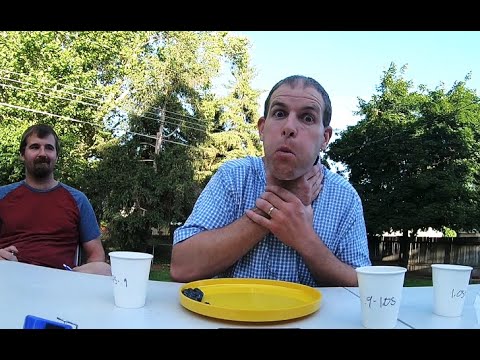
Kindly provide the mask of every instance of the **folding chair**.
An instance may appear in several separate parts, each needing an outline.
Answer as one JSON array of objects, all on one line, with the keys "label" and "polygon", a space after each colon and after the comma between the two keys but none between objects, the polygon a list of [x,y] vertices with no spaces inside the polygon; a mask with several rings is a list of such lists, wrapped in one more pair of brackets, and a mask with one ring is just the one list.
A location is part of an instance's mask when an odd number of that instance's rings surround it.
[{"label": "folding chair", "polygon": [[82,256],[82,249],[80,243],[78,243],[77,246],[75,256],[75,266],[79,266],[82,265],[83,261]]}]

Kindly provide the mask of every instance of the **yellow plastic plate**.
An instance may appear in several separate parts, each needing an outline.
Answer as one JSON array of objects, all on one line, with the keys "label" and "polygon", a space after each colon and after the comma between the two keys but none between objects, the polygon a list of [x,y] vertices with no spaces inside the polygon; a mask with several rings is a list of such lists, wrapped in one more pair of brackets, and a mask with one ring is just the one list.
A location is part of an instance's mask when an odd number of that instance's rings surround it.
[{"label": "yellow plastic plate", "polygon": [[[320,308],[322,294],[317,289],[296,283],[274,280],[242,278],[218,278],[214,279],[201,280],[188,283],[182,286],[179,291],[181,305],[193,312],[210,317],[228,320],[251,322],[258,322],[281,321],[305,316],[315,312]],[[201,302],[191,299],[183,294],[181,291],[188,288],[199,288],[204,294]]]}]

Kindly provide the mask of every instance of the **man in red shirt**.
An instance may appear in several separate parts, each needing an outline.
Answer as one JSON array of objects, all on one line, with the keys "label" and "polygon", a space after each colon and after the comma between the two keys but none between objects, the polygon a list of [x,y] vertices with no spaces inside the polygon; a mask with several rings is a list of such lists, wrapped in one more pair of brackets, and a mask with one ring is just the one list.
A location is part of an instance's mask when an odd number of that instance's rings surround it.
[{"label": "man in red shirt", "polygon": [[[84,193],[54,179],[54,171],[60,150],[59,139],[53,128],[43,124],[30,126],[23,134],[20,146],[20,154],[25,166],[25,180],[0,187],[0,260],[18,261],[38,265],[64,269],[64,264],[80,272],[111,275],[110,265],[105,262],[105,253],[101,240],[101,233],[92,206]],[[76,267],[76,252],[80,244],[87,263]]]}]

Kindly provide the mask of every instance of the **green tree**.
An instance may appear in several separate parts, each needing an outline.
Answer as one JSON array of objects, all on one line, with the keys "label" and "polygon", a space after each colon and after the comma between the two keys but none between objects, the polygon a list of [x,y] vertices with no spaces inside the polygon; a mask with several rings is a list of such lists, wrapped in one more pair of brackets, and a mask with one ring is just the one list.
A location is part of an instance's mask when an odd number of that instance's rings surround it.
[{"label": "green tree", "polygon": [[377,95],[373,95],[369,103],[359,99],[359,115],[363,116],[359,124],[347,128],[331,146],[328,153],[331,159],[346,165],[350,181],[358,191],[363,201],[368,234],[374,235],[393,230],[405,232],[410,230],[414,232],[430,227],[441,231],[445,225],[453,230],[479,228],[479,198],[480,110],[475,92],[466,88],[464,82],[456,83],[448,93],[440,87],[430,92],[424,86],[420,86],[418,91],[413,91],[411,83],[403,78],[405,68],[401,68],[399,76],[395,65],[391,64],[381,80]]},{"label": "green tree", "polygon": [[110,131],[106,131],[103,120],[111,107],[111,100],[120,90],[118,79],[122,79],[123,49],[138,36],[133,32],[12,32],[0,32],[0,152],[0,185],[19,180],[23,177],[23,166],[18,160],[18,146],[21,134],[30,125],[41,122],[53,125],[62,141],[62,153],[57,168],[57,178],[74,185],[77,178],[89,167],[88,160],[96,155],[96,148],[112,137]]},{"label": "green tree", "polygon": [[[107,190],[92,196],[92,200],[102,217],[109,225],[109,238],[112,244],[123,247],[144,246],[150,235],[151,228],[165,228],[172,222],[183,222],[189,214],[205,182],[224,160],[259,152],[260,146],[255,128],[258,93],[249,86],[252,76],[247,50],[248,42],[244,39],[230,36],[226,33],[198,32],[163,32],[149,34],[150,39],[141,53],[131,57],[126,71],[128,95],[119,105],[128,111],[124,117],[117,113],[111,113],[110,121],[128,130],[127,135],[100,154],[98,164],[86,174],[84,187],[93,195],[95,187]],[[214,80],[221,75],[222,66],[230,66],[233,83],[224,96],[219,96],[214,89]],[[145,138],[130,134],[148,134],[155,135]],[[114,166],[128,162],[128,166]]]}]

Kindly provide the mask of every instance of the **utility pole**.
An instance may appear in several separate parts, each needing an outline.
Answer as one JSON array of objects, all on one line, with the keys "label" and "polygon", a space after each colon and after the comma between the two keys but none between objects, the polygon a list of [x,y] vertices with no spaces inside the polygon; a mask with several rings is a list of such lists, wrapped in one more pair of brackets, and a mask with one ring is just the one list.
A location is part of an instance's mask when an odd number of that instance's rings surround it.
[{"label": "utility pole", "polygon": [[[160,120],[160,124],[159,129],[156,135],[155,154],[155,155],[159,155],[163,138],[163,126],[164,128],[166,104],[165,102],[162,111],[161,109]],[[154,167],[156,174],[157,172],[157,163],[155,159],[154,163]]]}]

